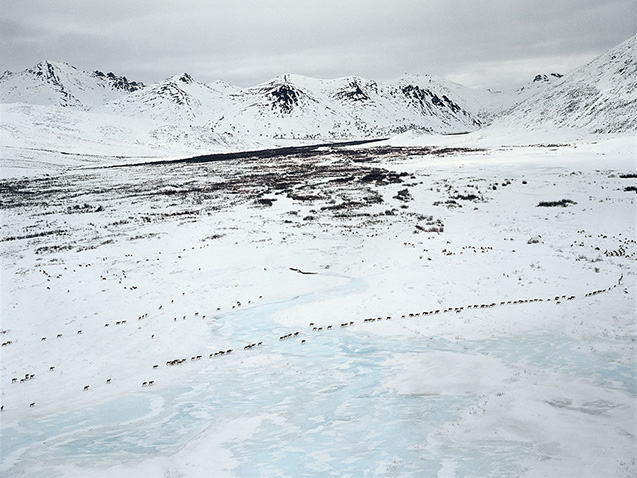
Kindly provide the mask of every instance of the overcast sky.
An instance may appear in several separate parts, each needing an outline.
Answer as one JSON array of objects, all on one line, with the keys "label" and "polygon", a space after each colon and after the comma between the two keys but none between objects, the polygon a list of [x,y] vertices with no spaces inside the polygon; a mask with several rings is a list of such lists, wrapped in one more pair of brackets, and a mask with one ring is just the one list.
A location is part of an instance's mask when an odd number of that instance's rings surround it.
[{"label": "overcast sky", "polygon": [[356,75],[378,80],[389,80],[406,73],[443,76],[468,86],[499,88],[515,87],[528,83],[536,73],[568,72],[637,33],[637,2],[633,0],[156,0],[149,2],[130,0],[0,0],[0,70],[22,71],[45,59],[66,62],[86,71],[98,69],[149,83],[186,71],[202,83],[221,79],[239,86],[252,86],[284,73],[293,73],[322,78]]}]

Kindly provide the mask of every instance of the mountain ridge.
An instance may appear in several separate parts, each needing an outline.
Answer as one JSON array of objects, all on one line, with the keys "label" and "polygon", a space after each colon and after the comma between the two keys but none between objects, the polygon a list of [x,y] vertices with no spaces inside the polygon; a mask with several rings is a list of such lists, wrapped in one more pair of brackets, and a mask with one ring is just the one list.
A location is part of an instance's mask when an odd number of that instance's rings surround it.
[{"label": "mountain ridge", "polygon": [[508,130],[519,126],[530,131],[555,128],[575,128],[594,133],[637,131],[637,69],[635,58],[635,36],[617,47],[567,74],[537,73],[526,86],[510,92],[497,92],[468,88],[449,80],[428,75],[403,75],[396,80],[378,81],[353,75],[331,79],[320,79],[294,74],[284,74],[256,86],[241,88],[219,80],[208,83],[200,82],[187,73],[181,73],[148,85],[98,70],[85,72],[65,63],[45,61],[19,73],[5,72],[0,77],[0,100],[3,116],[0,139],[6,147],[44,148],[95,153],[102,150],[161,151],[184,154],[273,147],[291,140],[303,142],[342,141],[388,137],[410,131],[426,134],[449,134],[476,131],[492,124]]},{"label": "mountain ridge", "polygon": [[253,87],[240,88],[221,81],[205,84],[184,73],[147,85],[98,71],[87,73],[65,63],[46,61],[20,73],[5,72],[0,79],[0,101],[5,104],[18,102],[83,109],[161,121],[171,124],[207,124],[213,129],[222,133],[294,138],[344,138],[384,136],[412,129],[434,132],[458,132],[480,128],[480,120],[451,97],[453,93],[429,77],[410,77],[412,83],[426,78],[426,84],[404,84],[405,79],[382,83],[354,76],[328,80],[285,74]]},{"label": "mountain ridge", "polygon": [[89,109],[99,106],[108,101],[145,87],[143,83],[129,80],[124,76],[116,76],[112,72],[106,73],[96,70],[90,73],[78,69],[64,62],[42,61],[33,67],[17,73],[6,71],[0,76],[0,102],[5,103],[23,102],[29,104],[38,104]]}]

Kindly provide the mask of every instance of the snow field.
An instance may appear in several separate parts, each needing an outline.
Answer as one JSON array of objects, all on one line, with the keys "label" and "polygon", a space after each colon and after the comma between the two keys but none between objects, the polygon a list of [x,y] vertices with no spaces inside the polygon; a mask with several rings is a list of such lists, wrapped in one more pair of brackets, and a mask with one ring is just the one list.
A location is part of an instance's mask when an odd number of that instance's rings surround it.
[{"label": "snow field", "polygon": [[[633,182],[617,175],[634,171],[634,153],[628,140],[601,144],[497,149],[437,157],[416,153],[387,156],[372,154],[360,166],[408,173],[399,184],[330,183],[343,174],[337,169],[306,187],[286,186],[294,195],[251,179],[254,172],[278,167],[284,177],[296,160],[255,164],[238,163],[72,171],[40,183],[41,196],[29,196],[27,184],[5,181],[12,198],[3,208],[2,287],[2,338],[0,380],[2,395],[2,474],[36,476],[164,476],[168,474],[194,476],[629,476],[635,473],[635,235],[634,194],[623,190]],[[375,196],[374,190],[383,200],[352,209],[320,209],[327,205]],[[319,157],[307,167],[338,166],[349,161],[335,152]],[[209,192],[204,185],[242,178],[236,187]],[[567,207],[539,208],[538,203],[568,198],[578,203]],[[256,205],[254,197],[273,197],[272,206]],[[440,219],[445,232],[423,232],[433,224]],[[23,383],[10,383],[28,372],[36,375]],[[174,358],[186,358],[181,365],[165,365]],[[313,191],[317,199],[293,199]],[[209,358],[209,354],[230,349],[234,352]]]}]

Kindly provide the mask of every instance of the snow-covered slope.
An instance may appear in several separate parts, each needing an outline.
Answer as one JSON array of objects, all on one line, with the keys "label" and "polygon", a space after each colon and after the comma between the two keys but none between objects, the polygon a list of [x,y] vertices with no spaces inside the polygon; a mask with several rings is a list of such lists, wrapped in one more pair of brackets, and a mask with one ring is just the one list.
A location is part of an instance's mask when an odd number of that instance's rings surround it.
[{"label": "snow-covered slope", "polygon": [[575,128],[594,133],[613,133],[637,130],[637,61],[636,54],[637,36],[634,36],[606,53],[568,74],[539,93],[522,102],[500,120],[501,124],[516,124],[530,129],[550,127]]},{"label": "snow-covered slope", "polygon": [[466,87],[460,84],[441,78],[435,79],[449,90],[452,97],[457,99],[464,109],[471,112],[479,119],[483,126],[490,124],[495,120],[504,115],[516,106],[532,96],[546,90],[548,86],[558,81],[563,75],[556,73],[538,74],[525,86],[514,90],[507,91]]},{"label": "snow-covered slope", "polygon": [[129,117],[154,119],[167,123],[185,123],[190,124],[194,122],[205,123],[211,115],[217,115],[226,108],[232,100],[229,96],[235,89],[230,85],[220,82],[208,85],[202,83],[195,80],[188,74],[184,73],[159,82],[108,103],[101,110]]},{"label": "snow-covered slope", "polygon": [[520,100],[523,100],[540,92],[545,90],[547,86],[556,82],[564,76],[562,74],[553,72],[548,75],[546,74],[540,74],[536,75],[532,81],[527,86],[520,88],[516,91],[517,98]]},{"label": "snow-covered slope", "polygon": [[125,77],[99,71],[95,71],[91,73],[81,71],[66,63],[43,61],[34,67],[21,72],[14,73],[7,71],[0,76],[0,103],[22,103],[44,105],[51,105],[89,109],[101,105],[105,102],[114,99],[143,88],[143,84],[139,82],[129,81]]},{"label": "snow-covered slope", "polygon": [[204,126],[171,124],[151,119],[130,117],[99,111],[85,111],[72,108],[19,104],[0,104],[0,177],[26,175],[68,167],[100,163],[104,165],[113,162],[138,161],[144,157],[163,158],[176,158],[215,152],[222,152],[263,148],[273,146],[267,142],[260,142],[247,138],[240,138],[230,135],[219,135]]}]

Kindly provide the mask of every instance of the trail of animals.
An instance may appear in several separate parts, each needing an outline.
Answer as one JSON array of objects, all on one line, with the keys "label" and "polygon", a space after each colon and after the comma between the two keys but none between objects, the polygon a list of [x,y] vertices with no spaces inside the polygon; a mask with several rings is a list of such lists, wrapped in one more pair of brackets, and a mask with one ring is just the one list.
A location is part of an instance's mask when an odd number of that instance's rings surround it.
[{"label": "trail of animals", "polygon": [[[460,306],[452,306],[444,308],[427,310],[419,312],[411,312],[400,315],[400,319],[404,319],[441,314],[453,313],[457,314],[470,309],[487,309],[500,306],[514,305],[541,302],[551,302],[558,305],[565,301],[571,301],[578,298],[574,295],[557,295],[552,297],[542,298],[530,298]],[[176,367],[202,360],[206,355],[208,359],[216,359],[236,353],[233,348],[225,348],[204,354],[194,354],[189,357],[168,358],[165,362],[165,367]],[[336,329],[334,325],[319,326],[310,321],[307,332],[295,331],[279,336],[278,341],[287,341],[291,339],[300,340],[300,344],[305,344],[311,335],[318,334]],[[392,320],[392,316],[384,317],[371,317],[340,323],[338,328],[343,329],[358,325],[364,326],[368,324],[381,321]],[[586,293],[579,298],[585,298],[608,292],[622,285],[623,274],[614,285]],[[17,385],[36,379],[37,374],[29,371],[22,377],[12,377],[11,383]],[[262,347],[268,344],[267,340],[259,340],[244,345],[241,351],[245,352]],[[145,388],[155,386],[155,379],[140,380],[140,387]],[[71,331],[70,335],[86,337],[82,329]],[[103,377],[104,383],[109,385],[118,379],[113,377]],[[116,321],[115,326],[124,326],[130,323],[126,320]],[[151,371],[160,368],[160,363],[148,364]],[[91,388],[90,384],[81,386],[82,392],[90,392]],[[54,340],[63,339],[69,333],[58,333]],[[137,321],[148,320],[148,313],[137,317]],[[36,405],[36,401],[31,401],[24,405],[33,409]],[[13,342],[9,340],[2,343],[2,347],[10,346]],[[194,316],[204,319],[207,317],[195,311]],[[238,300],[232,309],[241,307],[242,302]],[[56,366],[50,366],[48,372],[55,372]],[[5,335],[10,332],[6,330],[0,330],[0,335]],[[0,412],[4,412],[4,405],[0,405]],[[103,327],[110,327],[111,323],[105,323]],[[40,341],[46,341],[47,337],[42,337]],[[252,304],[253,300],[248,300],[247,304]],[[163,305],[159,305],[158,310],[162,309]],[[155,338],[152,334],[150,339]],[[218,312],[222,308],[217,308]]]}]

